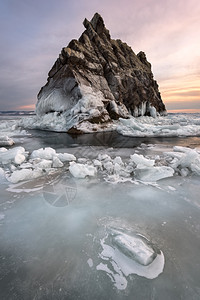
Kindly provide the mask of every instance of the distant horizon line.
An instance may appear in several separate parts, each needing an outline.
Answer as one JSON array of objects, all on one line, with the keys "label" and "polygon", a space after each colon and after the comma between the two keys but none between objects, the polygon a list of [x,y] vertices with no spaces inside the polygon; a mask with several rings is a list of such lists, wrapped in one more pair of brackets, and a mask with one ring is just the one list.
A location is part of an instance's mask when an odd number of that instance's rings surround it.
[{"label": "distant horizon line", "polygon": [[[168,109],[167,112],[170,113],[200,113],[200,109]],[[15,110],[0,110],[0,112],[34,112],[35,110],[22,109],[19,109]]]}]

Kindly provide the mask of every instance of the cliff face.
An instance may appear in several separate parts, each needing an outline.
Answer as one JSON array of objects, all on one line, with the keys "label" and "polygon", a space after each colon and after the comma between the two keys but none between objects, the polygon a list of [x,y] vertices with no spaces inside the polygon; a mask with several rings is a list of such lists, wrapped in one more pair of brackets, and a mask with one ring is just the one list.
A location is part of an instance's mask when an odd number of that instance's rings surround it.
[{"label": "cliff face", "polygon": [[120,117],[127,118],[131,115],[135,116],[148,115],[165,114],[166,110],[161,98],[156,81],[153,79],[153,75],[151,69],[151,64],[147,61],[145,53],[141,52],[136,55],[128,45],[120,40],[112,40],[102,18],[97,12],[89,23],[86,18],[83,23],[86,29],[78,40],[72,40],[67,47],[63,48],[59,56],[48,75],[47,84],[40,91],[38,95],[38,101],[36,105],[36,112],[39,116],[51,112],[55,112],[66,113],[67,118],[75,118],[79,123],[87,120],[92,123],[107,122]]}]

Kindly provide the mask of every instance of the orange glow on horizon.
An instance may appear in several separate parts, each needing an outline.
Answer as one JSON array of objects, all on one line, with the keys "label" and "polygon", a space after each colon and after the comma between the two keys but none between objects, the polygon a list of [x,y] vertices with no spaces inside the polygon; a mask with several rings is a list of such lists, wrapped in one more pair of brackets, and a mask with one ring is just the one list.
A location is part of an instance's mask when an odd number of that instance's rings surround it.
[{"label": "orange glow on horizon", "polygon": [[32,104],[28,105],[24,105],[19,107],[19,110],[35,110],[35,104]]},{"label": "orange glow on horizon", "polygon": [[200,113],[200,109],[177,109],[175,110],[167,110],[168,113]]}]

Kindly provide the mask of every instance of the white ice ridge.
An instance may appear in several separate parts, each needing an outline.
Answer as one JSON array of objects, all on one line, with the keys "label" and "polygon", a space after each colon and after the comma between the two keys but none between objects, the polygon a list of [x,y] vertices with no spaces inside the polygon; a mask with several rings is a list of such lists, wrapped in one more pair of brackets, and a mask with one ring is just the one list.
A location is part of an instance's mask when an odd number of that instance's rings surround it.
[{"label": "white ice ridge", "polygon": [[[90,98],[82,98],[74,107],[69,109],[62,113],[54,112],[45,114],[40,117],[34,116],[30,116],[21,120],[18,125],[24,128],[50,130],[60,132],[65,132],[73,126],[85,133],[112,130],[116,130],[121,134],[126,136],[141,137],[147,137],[160,136],[164,137],[173,136],[196,136],[200,135],[200,114],[169,114],[166,116],[156,116],[156,113],[152,107],[151,117],[145,116],[137,117],[129,116],[129,119],[120,119],[111,123],[103,124],[92,124],[84,119],[86,115],[96,117],[102,112],[103,108],[101,98],[99,95],[93,103],[93,96]],[[97,105],[98,109],[94,106]]]},{"label": "white ice ridge", "polygon": [[132,235],[121,232],[117,230],[109,230],[111,234],[107,234],[101,241],[102,251],[99,255],[102,261],[96,268],[98,270],[104,271],[109,277],[117,289],[122,290],[126,289],[128,282],[127,277],[132,274],[136,274],[139,276],[145,277],[149,279],[153,279],[159,276],[163,272],[164,266],[164,256],[162,251],[156,249],[144,236],[137,234]]},{"label": "white ice ridge", "polygon": [[139,137],[152,137],[157,136],[155,137],[163,136],[161,137],[174,136],[196,136],[200,135],[200,115],[193,115],[188,114],[187,116],[183,114],[177,115],[170,114],[164,117],[160,116],[156,118],[149,117],[145,116],[137,118],[131,117],[128,119],[120,119],[117,128],[118,133],[126,136]]},{"label": "white ice ridge", "polygon": [[171,152],[164,152],[162,156],[154,155],[156,156],[151,155],[151,159],[142,155],[135,153],[131,154],[129,161],[127,158],[123,161],[121,157],[117,156],[112,158],[106,153],[101,153],[91,161],[88,157],[82,158],[78,158],[78,162],[75,163],[76,159],[75,155],[68,153],[58,153],[52,148],[48,147],[35,150],[30,154],[22,147],[15,147],[8,150],[5,148],[0,148],[0,168],[2,168],[3,172],[1,170],[1,178],[5,175],[8,181],[15,183],[25,180],[36,178],[55,171],[55,170],[63,168],[66,166],[73,177],[80,178],[91,177],[101,175],[108,182],[115,183],[128,181],[136,183],[141,182],[154,183],[159,180],[177,175],[186,176],[193,174],[200,176],[200,150],[175,146]]}]

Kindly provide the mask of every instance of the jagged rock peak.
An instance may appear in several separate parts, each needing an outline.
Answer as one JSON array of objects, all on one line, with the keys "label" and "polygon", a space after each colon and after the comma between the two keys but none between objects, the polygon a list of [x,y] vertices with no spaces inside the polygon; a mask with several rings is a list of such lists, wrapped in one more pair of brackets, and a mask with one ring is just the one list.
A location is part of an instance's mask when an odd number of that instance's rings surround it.
[{"label": "jagged rock peak", "polygon": [[110,39],[110,35],[108,30],[107,30],[105,26],[104,21],[100,14],[96,13],[95,14],[90,22],[85,18],[84,22],[83,23],[83,24],[88,31],[88,29],[91,25],[93,29],[97,34],[97,35],[102,36],[104,33],[108,39]]},{"label": "jagged rock peak", "polygon": [[42,87],[38,95],[38,101],[36,105],[36,113],[40,116],[47,113],[57,112],[66,114],[66,125],[69,130],[77,129],[81,123],[87,121],[91,123],[106,123],[119,118],[119,117],[126,118],[133,116],[164,114],[166,111],[159,92],[157,82],[153,79],[153,75],[151,69],[151,65],[147,60],[145,53],[141,51],[136,55],[130,47],[119,39],[115,40],[112,39],[108,30],[105,26],[103,18],[96,12],[90,22],[86,18],[83,23],[85,30],[78,40],[72,40],[62,51],[49,73],[46,86]]}]

